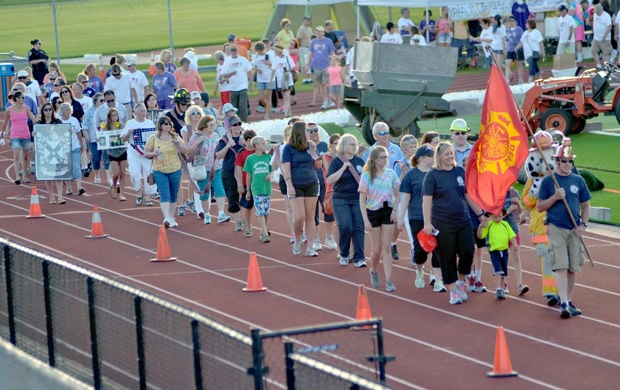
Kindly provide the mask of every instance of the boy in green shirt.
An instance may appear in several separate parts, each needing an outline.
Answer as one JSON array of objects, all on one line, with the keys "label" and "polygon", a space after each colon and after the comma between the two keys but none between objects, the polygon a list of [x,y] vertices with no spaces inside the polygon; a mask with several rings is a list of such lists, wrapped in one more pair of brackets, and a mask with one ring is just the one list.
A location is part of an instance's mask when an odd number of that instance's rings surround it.
[{"label": "boy in green shirt", "polygon": [[518,247],[515,240],[516,234],[507,222],[503,218],[505,211],[504,209],[500,214],[492,214],[488,220],[480,224],[477,234],[480,239],[487,238],[487,245],[489,252],[491,261],[496,279],[496,299],[501,300],[506,299],[506,294],[503,288],[505,279],[508,275],[508,250],[511,244],[518,252]]},{"label": "boy in green shirt", "polygon": [[261,229],[260,240],[264,243],[268,243],[270,239],[267,227],[267,219],[269,214],[271,191],[271,173],[273,169],[270,164],[271,156],[266,154],[267,148],[265,137],[257,136],[251,139],[252,146],[256,150],[254,154],[248,156],[242,170],[247,173],[247,182],[251,191],[247,191],[246,195],[247,201],[253,196],[255,211]]}]

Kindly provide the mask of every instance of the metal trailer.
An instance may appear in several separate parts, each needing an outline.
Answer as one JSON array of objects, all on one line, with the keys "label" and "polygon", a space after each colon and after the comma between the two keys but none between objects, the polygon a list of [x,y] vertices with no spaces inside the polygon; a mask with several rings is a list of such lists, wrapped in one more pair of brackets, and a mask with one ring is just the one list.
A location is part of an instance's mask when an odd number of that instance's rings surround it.
[{"label": "metal trailer", "polygon": [[346,87],[344,95],[344,106],[361,125],[361,131],[366,141],[370,144],[375,142],[372,133],[372,128],[375,122],[382,121],[389,125],[391,140],[396,143],[404,134],[412,134],[418,137],[420,132],[417,121],[423,113],[440,113],[450,111],[450,103],[441,98],[452,83],[456,75],[458,57],[456,48],[402,45],[376,42],[360,42],[355,45],[353,70],[358,82],[358,88]]}]

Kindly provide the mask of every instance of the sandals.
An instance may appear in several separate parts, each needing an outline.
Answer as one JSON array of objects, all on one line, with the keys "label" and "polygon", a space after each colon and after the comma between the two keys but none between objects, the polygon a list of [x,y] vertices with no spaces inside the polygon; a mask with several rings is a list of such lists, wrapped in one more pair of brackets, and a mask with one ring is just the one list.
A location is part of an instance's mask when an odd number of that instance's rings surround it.
[{"label": "sandals", "polygon": [[110,193],[109,193],[112,199],[117,199],[116,193],[116,189],[115,186],[112,185],[110,188]]},{"label": "sandals", "polygon": [[127,199],[121,194],[119,197],[119,201],[126,201]]}]

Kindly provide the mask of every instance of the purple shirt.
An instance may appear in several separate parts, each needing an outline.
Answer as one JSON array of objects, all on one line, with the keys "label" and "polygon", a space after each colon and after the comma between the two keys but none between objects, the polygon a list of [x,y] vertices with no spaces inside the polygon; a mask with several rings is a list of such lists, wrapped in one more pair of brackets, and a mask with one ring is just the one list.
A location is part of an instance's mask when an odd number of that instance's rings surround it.
[{"label": "purple shirt", "polygon": [[169,109],[173,107],[170,97],[174,94],[174,89],[177,85],[174,75],[169,72],[165,72],[162,74],[157,74],[153,75],[152,81],[153,89],[157,97],[158,104],[160,109]]},{"label": "purple shirt", "polygon": [[320,39],[316,38],[311,41],[309,50],[312,54],[312,58],[311,67],[314,70],[323,70],[328,68],[330,62],[329,58],[331,54],[335,52],[335,47],[332,40],[328,38]]}]

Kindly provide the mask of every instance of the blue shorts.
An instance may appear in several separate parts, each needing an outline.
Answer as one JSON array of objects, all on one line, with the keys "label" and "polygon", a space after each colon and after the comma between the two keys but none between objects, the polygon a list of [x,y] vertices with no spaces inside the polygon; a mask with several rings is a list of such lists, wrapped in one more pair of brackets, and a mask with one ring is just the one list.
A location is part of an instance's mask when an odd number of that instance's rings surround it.
[{"label": "blue shorts", "polygon": [[268,216],[269,214],[270,206],[270,202],[271,196],[269,195],[255,195],[253,196],[255,211],[255,215],[258,216]]},{"label": "blue shorts", "polygon": [[493,275],[501,275],[505,277],[508,276],[508,250],[498,250],[494,251],[489,251],[491,261],[493,268]]},{"label": "blue shorts", "polygon": [[239,205],[243,208],[249,210],[253,208],[254,206],[254,202],[252,197],[251,196],[249,200],[247,200],[247,193],[248,195],[247,187],[244,187],[245,189],[239,200]]},{"label": "blue shorts", "polygon": [[262,90],[273,90],[274,88],[274,83],[272,82],[257,82],[256,85],[257,86],[257,90],[261,91]]},{"label": "blue shorts", "polygon": [[72,174],[72,179],[77,179],[82,177],[81,164],[81,150],[78,148],[71,151]]},{"label": "blue shorts", "polygon": [[11,149],[14,150],[19,150],[21,149],[26,151],[31,149],[32,145],[32,141],[28,138],[11,138],[10,141]]}]

